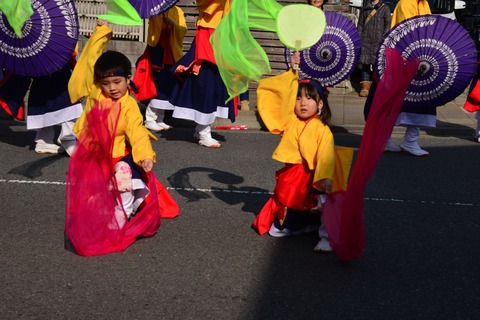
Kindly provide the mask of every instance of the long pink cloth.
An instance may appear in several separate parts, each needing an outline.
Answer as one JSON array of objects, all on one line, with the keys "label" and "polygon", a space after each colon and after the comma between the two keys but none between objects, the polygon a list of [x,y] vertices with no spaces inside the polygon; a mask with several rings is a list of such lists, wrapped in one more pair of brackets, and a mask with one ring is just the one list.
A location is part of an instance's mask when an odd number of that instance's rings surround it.
[{"label": "long pink cloth", "polygon": [[364,226],[364,205],[363,200],[366,184],[373,174],[383,153],[387,141],[391,134],[397,118],[401,110],[408,86],[417,72],[419,61],[415,60],[410,62],[405,61],[395,49],[386,48],[386,71],[377,86],[368,118],[366,122],[358,154],[349,179],[346,191],[335,192],[329,195],[324,209],[323,218],[329,237],[330,244],[335,254],[340,260],[349,261],[359,258],[364,252],[365,231]]},{"label": "long pink cloth", "polygon": [[75,151],[70,160],[67,177],[65,233],[79,255],[86,256],[101,255],[124,250],[141,236],[146,237],[154,235],[160,226],[160,210],[156,179],[153,172],[143,175],[149,189],[149,194],[136,215],[128,221],[122,209],[118,210],[117,205],[121,200],[114,174],[114,163],[111,156],[120,109],[119,103],[111,104],[111,100],[107,100],[110,104],[96,105],[87,115],[87,129],[80,134]]}]

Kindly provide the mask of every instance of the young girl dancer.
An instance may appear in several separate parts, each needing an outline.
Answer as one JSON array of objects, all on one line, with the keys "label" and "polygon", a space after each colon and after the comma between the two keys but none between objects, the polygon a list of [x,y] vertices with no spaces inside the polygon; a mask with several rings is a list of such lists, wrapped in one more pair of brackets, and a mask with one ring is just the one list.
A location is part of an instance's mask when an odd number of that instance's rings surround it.
[{"label": "young girl dancer", "polygon": [[[313,80],[303,80],[299,82],[297,72],[290,70],[283,74],[271,78],[260,80],[257,92],[257,103],[260,114],[270,132],[280,134],[282,138],[272,157],[276,160],[285,163],[285,167],[276,172],[277,183],[273,194],[256,218],[253,225],[261,235],[268,233],[273,236],[280,237],[314,231],[319,228],[321,221],[319,213],[326,194],[340,188],[333,183],[334,178],[335,160],[334,140],[328,124],[331,116],[326,90],[317,82]],[[331,252],[328,242],[328,236],[322,227],[319,231],[321,239],[314,251]],[[292,56],[291,65],[299,64],[300,60],[298,53]],[[346,185],[345,178],[340,189]]]}]

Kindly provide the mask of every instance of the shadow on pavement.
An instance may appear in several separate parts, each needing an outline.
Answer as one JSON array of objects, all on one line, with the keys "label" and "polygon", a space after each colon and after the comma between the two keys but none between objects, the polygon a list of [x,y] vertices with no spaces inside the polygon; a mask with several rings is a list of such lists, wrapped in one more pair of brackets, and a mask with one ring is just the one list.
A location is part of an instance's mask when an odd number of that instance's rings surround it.
[{"label": "shadow on pavement", "polygon": [[475,130],[470,127],[462,125],[449,123],[437,120],[437,127],[433,128],[428,127],[422,128],[428,135],[438,137],[443,137],[447,136],[469,141],[474,140],[474,136]]},{"label": "shadow on pavement", "polygon": [[25,131],[25,123],[12,120],[5,120],[1,119],[0,122],[0,142],[4,142],[4,143],[19,147],[25,147],[29,146],[32,151],[34,147],[33,147],[35,135],[35,131]]},{"label": "shadow on pavement", "polygon": [[[181,126],[175,125],[166,121],[166,123],[170,125],[174,125],[173,129],[165,131],[162,131],[158,133],[152,133],[162,139],[170,141],[182,141],[189,142],[197,144],[198,140],[194,136],[194,127],[185,126]],[[224,136],[216,132],[212,131],[212,137],[220,142],[224,142],[226,141]]]},{"label": "shadow on pavement", "polygon": [[59,160],[66,156],[62,154],[56,154],[51,156],[50,156],[37,160],[26,163],[12,169],[7,173],[11,174],[15,174],[20,175],[27,178],[32,179],[40,177],[43,175],[42,170],[48,167]]},{"label": "shadow on pavement", "polygon": [[[252,186],[244,186],[236,187],[244,182],[244,178],[240,176],[228,172],[206,167],[189,167],[180,170],[167,178],[170,185],[173,188],[182,196],[186,198],[188,202],[195,202],[204,199],[211,198],[211,192],[218,199],[229,205],[233,205],[243,203],[242,211],[256,214],[261,210],[256,203],[262,200],[266,202],[270,196],[269,191],[264,189]],[[196,188],[191,181],[191,176],[199,174],[206,175],[215,184],[221,186],[211,186],[208,190]],[[250,200],[252,194],[260,200],[253,202]],[[264,196],[265,199],[260,199],[260,196]]]}]

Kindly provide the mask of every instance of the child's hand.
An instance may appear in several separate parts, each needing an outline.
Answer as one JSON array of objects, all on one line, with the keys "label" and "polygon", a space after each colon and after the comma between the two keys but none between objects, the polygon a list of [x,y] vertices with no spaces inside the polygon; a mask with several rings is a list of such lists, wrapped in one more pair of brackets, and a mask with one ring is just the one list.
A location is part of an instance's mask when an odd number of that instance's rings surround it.
[{"label": "child's hand", "polygon": [[324,204],[326,201],[326,195],[324,194],[315,194],[314,197],[314,203],[317,205],[311,209],[310,212],[310,213],[319,214],[323,213]]},{"label": "child's hand", "polygon": [[320,180],[320,185],[324,192],[326,193],[330,193],[332,190],[333,185],[333,181],[330,179],[324,179]]},{"label": "child's hand", "polygon": [[291,65],[294,70],[298,69],[298,65],[300,64],[300,52],[298,51],[294,53],[293,53],[291,57]]},{"label": "child's hand", "polygon": [[109,23],[108,22],[107,20],[99,19],[97,21],[97,26],[105,26]]},{"label": "child's hand", "polygon": [[152,170],[153,166],[153,160],[151,159],[146,159],[142,161],[142,168],[143,168],[145,172],[150,172]]}]

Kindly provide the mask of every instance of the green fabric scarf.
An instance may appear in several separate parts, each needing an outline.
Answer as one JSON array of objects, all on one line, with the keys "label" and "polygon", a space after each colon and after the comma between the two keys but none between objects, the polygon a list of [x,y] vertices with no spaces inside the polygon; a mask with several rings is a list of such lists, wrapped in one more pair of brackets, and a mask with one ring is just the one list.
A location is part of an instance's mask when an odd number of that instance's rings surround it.
[{"label": "green fabric scarf", "polygon": [[99,19],[103,19],[109,22],[114,24],[125,25],[143,25],[142,20],[138,13],[132,5],[126,0],[106,0],[107,14],[103,14],[98,16]]},{"label": "green fabric scarf", "polygon": [[250,32],[250,28],[257,28],[273,32],[277,32],[276,22],[276,18],[282,7],[279,3],[273,0],[234,0],[232,4],[231,10],[220,22],[210,39],[219,71],[229,93],[229,97],[228,101],[234,97],[248,90],[248,83],[253,80],[258,80],[264,74],[271,72],[270,64],[267,56],[264,50],[253,37]]},{"label": "green fabric scarf", "polygon": [[6,17],[10,25],[13,29],[15,33],[19,38],[23,38],[22,32],[22,28],[26,21],[33,15],[33,11],[32,6],[30,0],[0,0],[0,10]]}]

